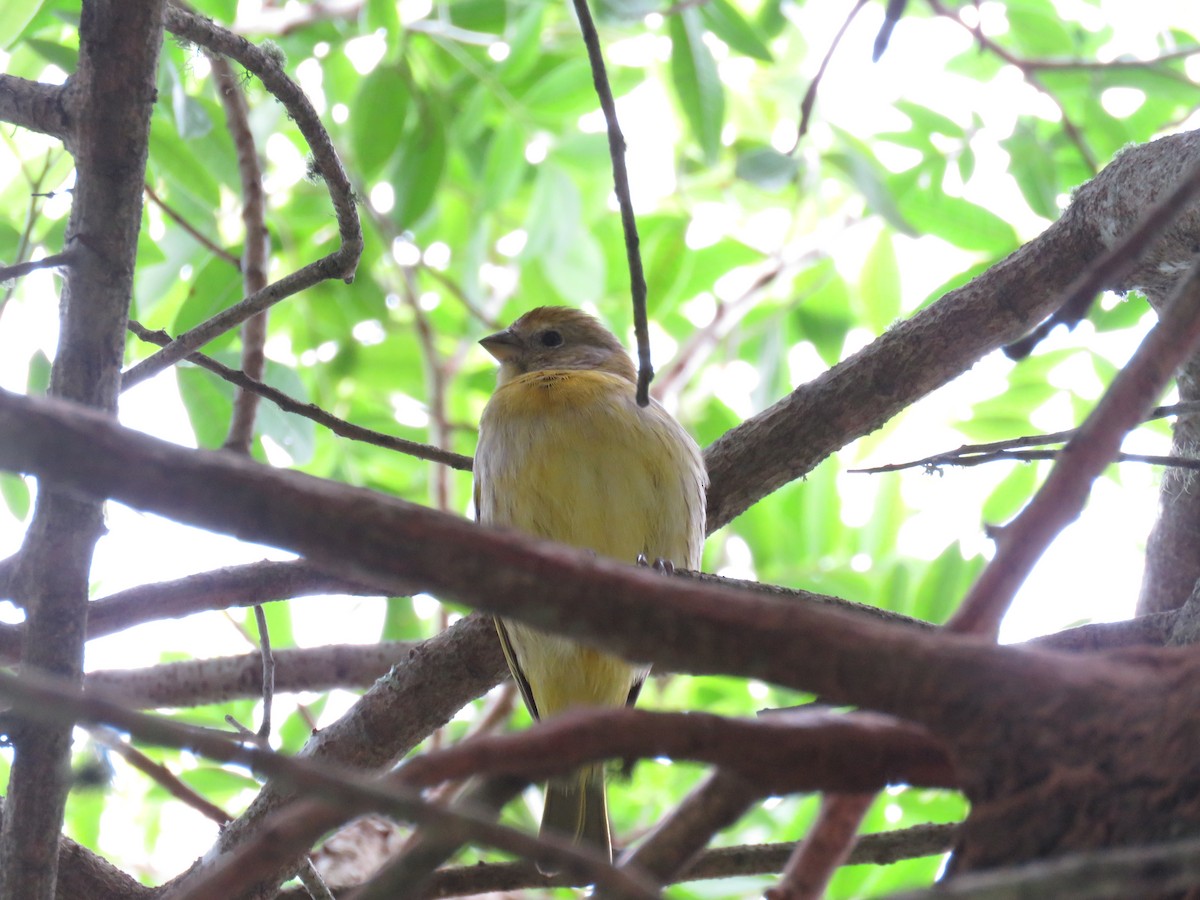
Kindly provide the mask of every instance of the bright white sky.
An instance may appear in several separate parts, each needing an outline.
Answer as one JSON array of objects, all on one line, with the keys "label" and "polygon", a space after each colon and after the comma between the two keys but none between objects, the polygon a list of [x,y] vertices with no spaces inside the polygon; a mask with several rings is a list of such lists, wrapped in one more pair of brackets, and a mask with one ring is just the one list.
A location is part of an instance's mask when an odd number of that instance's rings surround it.
[{"label": "bright white sky", "polygon": [[[979,143],[978,173],[962,190],[964,195],[1004,214],[1027,239],[1046,225],[1029,211],[1005,170],[1006,159],[989,142],[1010,132],[1018,107],[1056,116],[1012,71],[984,91],[947,76],[942,64],[969,42],[966,33],[946,22],[902,21],[881,64],[867,64],[882,8],[876,3],[863,9],[826,74],[817,106],[812,144],[817,147],[830,122],[853,132],[875,130],[883,123],[904,124],[891,105],[900,96],[944,109],[951,103],[964,123],[973,111],[983,116],[986,133]],[[1102,479],[1084,516],[1057,541],[1022,591],[1003,629],[1004,640],[1018,640],[1087,619],[1119,619],[1131,613],[1141,575],[1141,539],[1149,530],[1155,510],[1157,473],[1145,467],[1125,466],[1120,485]],[[280,554],[109,505],[109,534],[98,547],[94,577],[97,596],[130,586]],[[917,512],[902,534],[902,552],[930,559],[955,539],[969,550],[989,551],[977,514],[985,497],[1006,469],[948,471],[940,477],[908,472],[903,479],[904,500]],[[995,353],[961,379],[921,403],[871,463],[920,458],[964,443],[950,425],[970,404],[999,391],[1012,364]],[[167,651],[213,655],[246,652],[250,646],[227,619],[215,614],[191,620],[185,629],[172,622],[152,624],[88,645],[88,669],[153,665]],[[675,120],[669,99],[659,86],[646,86],[620,103],[636,200],[643,209],[673,185],[674,150],[661,125]],[[57,332],[57,280],[45,272],[27,278],[0,321],[0,387],[23,392],[31,347],[52,354]],[[296,635],[301,644],[375,640],[384,612],[378,600],[343,599],[294,601]],[[1104,3],[1104,18],[1117,22],[1113,53],[1155,54],[1153,36],[1167,23],[1190,17],[1192,30],[1200,32],[1200,7],[1164,0]],[[121,419],[126,425],[184,445],[195,445],[170,372],[133,389],[122,400]],[[910,309],[971,259],[937,239],[898,239],[905,303]],[[787,210],[731,225],[722,209],[700,209],[692,236],[706,242],[731,231],[749,242],[766,246]],[[812,0],[793,12],[811,46],[825,47],[845,15],[845,0]],[[845,273],[855,273],[878,225],[868,223],[847,231],[831,231],[823,245]],[[870,477],[844,475],[841,482],[845,523],[858,526],[869,520],[877,482]],[[1046,347],[1097,345],[1118,365],[1133,351],[1133,342],[1092,335],[1086,323],[1072,335],[1055,334]],[[733,388],[727,402],[740,412],[750,412],[755,373],[744,365],[718,373]],[[0,509],[0,558],[18,548],[23,527]],[[662,55],[664,38],[650,37],[612,47],[611,55]],[[1057,429],[1071,424],[1069,408],[1041,409],[1029,431]],[[179,859],[155,858],[164,871],[187,864],[209,838],[202,828],[195,844],[180,842]],[[745,59],[725,58],[721,74],[733,83],[749,77]],[[313,60],[297,66],[304,87],[319,93],[319,66]],[[983,2],[980,13],[992,29],[1004,27],[997,4]],[[817,364],[802,354],[794,371],[798,383],[817,374]],[[1061,0],[1059,7],[1076,18],[1095,14],[1081,0]],[[781,146],[790,145],[796,123],[784,122],[774,137]],[[303,177],[302,160],[279,157],[289,177]],[[1091,375],[1068,366],[1059,374],[1077,384]],[[67,198],[48,204],[47,215],[65,216]],[[287,141],[268,143],[267,154],[292,153]],[[421,0],[404,0],[406,19],[420,12]],[[662,344],[655,359],[661,369],[671,348]],[[368,40],[363,46],[364,69],[375,54]],[[0,619],[12,620],[16,611],[0,604]],[[1163,452],[1162,440],[1137,449]],[[585,117],[580,127],[595,130],[595,117]],[[345,704],[333,703],[325,716],[337,715]],[[387,189],[370,195],[385,206]],[[40,141],[19,131],[16,141]],[[192,813],[175,811],[194,827]],[[338,615],[328,616],[329,603],[337,603]],[[1137,100],[1117,95],[1114,105]]]}]

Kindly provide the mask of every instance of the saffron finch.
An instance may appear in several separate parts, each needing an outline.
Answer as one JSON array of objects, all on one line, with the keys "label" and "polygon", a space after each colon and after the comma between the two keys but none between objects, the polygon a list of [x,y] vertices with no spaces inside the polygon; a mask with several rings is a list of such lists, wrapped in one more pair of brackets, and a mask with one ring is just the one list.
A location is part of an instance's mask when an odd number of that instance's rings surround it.
[{"label": "saffron finch", "polygon": [[[639,407],[635,398],[636,372],[632,361],[616,337],[592,316],[570,308],[544,307],[529,311],[508,328],[479,342],[500,364],[497,387],[482,415],[474,467],[476,508],[479,521],[586,548],[602,556],[633,564],[642,556],[697,570],[705,533],[706,472],[698,445],[659,403]],[[617,707],[635,702],[648,668],[515,621],[497,618],[496,625],[511,672],[534,719],[544,719],[577,707]],[[548,784],[541,830],[560,833],[612,855],[603,766],[597,764]]]}]

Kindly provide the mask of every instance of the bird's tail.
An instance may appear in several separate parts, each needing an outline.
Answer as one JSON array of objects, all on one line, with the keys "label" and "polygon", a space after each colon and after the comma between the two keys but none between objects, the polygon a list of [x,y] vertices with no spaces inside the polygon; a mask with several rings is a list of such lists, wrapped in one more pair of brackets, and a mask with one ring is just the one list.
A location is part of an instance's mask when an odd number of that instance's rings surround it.
[{"label": "bird's tail", "polygon": [[603,766],[590,766],[580,771],[548,782],[541,828],[542,833],[551,832],[572,838],[577,842],[589,845],[605,854],[611,859],[612,853]]}]

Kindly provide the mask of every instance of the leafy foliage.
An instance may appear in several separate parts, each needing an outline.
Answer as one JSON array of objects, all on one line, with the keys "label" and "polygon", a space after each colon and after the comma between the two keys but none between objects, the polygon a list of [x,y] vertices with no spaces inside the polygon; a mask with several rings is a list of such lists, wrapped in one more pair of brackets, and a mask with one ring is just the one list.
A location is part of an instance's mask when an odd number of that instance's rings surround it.
[{"label": "leafy foliage", "polygon": [[[811,0],[718,0],[670,7],[642,0],[609,0],[595,5],[630,153],[664,399],[705,444],[1013,249],[1057,215],[1070,191],[1127,143],[1146,141],[1194,112],[1196,69],[1185,59],[1116,67],[1095,62],[1153,45],[1161,55],[1198,44],[1195,23],[1143,34],[1096,1],[1006,0],[979,10],[1006,20],[985,25],[982,49],[946,17],[911,10],[879,67],[866,64],[883,4],[869,5],[832,58],[808,133],[796,143],[800,102],[845,7]],[[631,328],[624,243],[612,205],[608,152],[584,51],[567,7],[538,0],[370,0],[340,16],[304,5],[266,8],[242,24],[246,33],[275,42],[323,115],[362,201],[366,249],[354,284],[324,284],[271,310],[266,382],[366,427],[471,454],[479,413],[493,385],[490,363],[473,342],[535,304],[593,306],[623,335]],[[1089,398],[1051,380],[1051,369],[1070,358],[1086,358],[1106,380],[1118,360],[1087,346],[1091,325],[1020,366],[989,360],[992,396],[976,381],[937,408],[932,432],[905,416],[758,504],[708,541],[706,569],[843,596],[937,622],[944,620],[982,565],[982,534],[915,526],[939,518],[913,499],[919,474],[849,475],[847,467],[1038,431],[1060,400],[1074,417]],[[192,46],[165,46],[151,137],[148,202],[134,300],[138,320],[178,334],[242,297],[239,269],[211,246],[240,255],[239,169],[207,62]],[[467,513],[470,476],[344,439],[265,405],[257,421],[256,458]],[[265,162],[274,278],[328,252],[337,236],[326,193],[306,176],[307,147],[258,82],[245,82],[253,131]],[[22,132],[4,135],[5,170],[20,174],[0,189],[0,257],[11,260],[61,248],[65,207],[45,195],[70,188],[70,158],[49,142]],[[107,791],[76,791],[68,814],[70,834],[95,846],[104,839],[99,820],[121,805],[143,838],[118,852],[154,879],[170,875],[163,847],[182,842],[177,829],[163,827],[172,799],[116,762]],[[11,75],[50,80],[74,69],[79,10],[65,0],[0,3],[0,39]],[[645,692],[645,706],[745,715],[810,699],[729,679],[663,677]],[[645,762],[611,800],[616,833],[630,836],[653,824],[695,781],[695,769]],[[220,447],[230,417],[233,389],[207,372],[184,364],[170,380],[199,447]],[[1021,507],[1040,481],[1035,465],[972,472],[975,522],[1002,523]],[[430,598],[382,600],[358,640],[422,640],[446,622]],[[904,789],[880,798],[867,830],[961,818],[964,804],[956,795]],[[728,843],[797,838],[814,816],[814,798],[787,798],[755,810],[722,840]],[[869,896],[930,882],[940,861],[926,858],[884,868],[848,867],[834,881],[833,896]],[[254,793],[243,773],[153,750],[209,800],[235,813]],[[340,695],[284,701],[275,738],[289,752],[345,704]],[[45,388],[48,342],[37,338],[4,342],[4,383]],[[270,606],[272,643],[286,648],[337,602]],[[30,278],[0,294],[7,332],[28,320],[48,282]],[[1135,297],[1096,313],[1094,330],[1136,335],[1145,305]],[[179,712],[190,723],[255,722],[256,703],[243,701]],[[7,533],[30,516],[30,485],[0,474]],[[163,657],[216,653],[184,630],[159,632]],[[680,886],[672,897],[745,897],[762,882]],[[923,55],[946,62],[937,83],[899,77]],[[198,11],[228,24],[240,6],[231,0],[194,0]],[[228,365],[238,365],[239,338],[230,333],[204,349]],[[446,740],[467,734],[482,709],[471,707],[447,728]],[[126,357],[136,362],[154,349],[131,338]],[[534,817],[518,806],[508,814],[530,828]],[[180,559],[181,574],[210,564]]]}]

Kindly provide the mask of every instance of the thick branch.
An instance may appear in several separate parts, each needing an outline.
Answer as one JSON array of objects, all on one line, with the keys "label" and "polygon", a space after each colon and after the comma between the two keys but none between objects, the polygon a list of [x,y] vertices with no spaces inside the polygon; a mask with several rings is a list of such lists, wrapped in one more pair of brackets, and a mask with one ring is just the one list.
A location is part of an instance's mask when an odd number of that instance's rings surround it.
[{"label": "thick branch", "polygon": [[0,74],[0,120],[57,138],[65,144],[69,150],[74,150],[73,120],[64,97],[70,89],[64,85],[52,85],[32,81],[6,74]]},{"label": "thick branch", "polygon": [[[128,670],[104,670],[87,674],[84,682],[86,690],[100,690],[105,696],[116,697],[135,708],[182,707],[216,703],[259,696],[261,692],[262,664],[258,652],[239,656],[190,660]],[[394,665],[400,664],[417,644],[410,642],[386,642],[372,645],[340,645],[274,650],[276,692],[327,691],[336,688],[367,689]]]},{"label": "thick branch", "polygon": [[[156,94],[155,79],[161,41],[163,0],[130,4],[108,0],[87,0],[81,8],[79,61],[69,96],[77,177],[65,241],[72,255],[60,300],[59,341],[50,379],[49,394],[113,414],[116,405],[139,229],[150,119]],[[72,683],[81,679],[91,556],[103,528],[101,500],[66,493],[51,479],[40,480],[35,515],[24,540],[14,584],[26,603],[27,617],[22,656],[25,670],[51,673]],[[0,839],[0,897],[4,900],[50,900],[55,894],[58,843],[69,780],[70,724],[22,722],[13,729],[14,759]]]},{"label": "thick branch", "polygon": [[[854,703],[945,725],[941,712],[926,708],[927,697],[940,695],[938,660],[951,667],[961,652],[1006,666],[1055,669],[1059,658],[1035,651],[982,647],[976,640],[878,624],[837,610],[778,601],[753,593],[645,572],[580,551],[510,533],[480,528],[465,520],[396,499],[216,453],[189,450],[133,432],[72,406],[0,392],[0,427],[13,437],[0,446],[0,466],[67,480],[79,490],[109,495],[131,505],[215,530],[249,536],[307,555],[313,564],[352,579],[386,586],[417,584],[457,601],[475,605],[642,660],[653,661],[684,671],[738,674],[820,693],[832,702]],[[988,683],[982,662],[949,686],[964,691],[977,679]]]},{"label": "thick branch", "polygon": [[[710,528],[721,527],[763,497],[806,472],[847,443],[876,429],[897,413],[963,372],[986,354],[1024,335],[1058,306],[1063,291],[1082,270],[1132,230],[1158,198],[1170,191],[1200,158],[1200,133],[1190,132],[1129,149],[1077,193],[1074,203],[1055,225],[982,275],[886,332],[866,348],[727,433],[706,450],[706,460],[712,481],[708,516]],[[1200,205],[1193,203],[1131,269],[1101,287],[1118,290],[1141,286],[1150,291],[1169,290],[1189,264],[1200,228]]]}]

